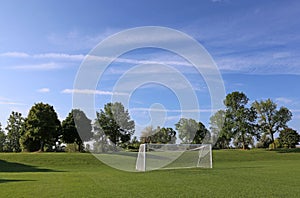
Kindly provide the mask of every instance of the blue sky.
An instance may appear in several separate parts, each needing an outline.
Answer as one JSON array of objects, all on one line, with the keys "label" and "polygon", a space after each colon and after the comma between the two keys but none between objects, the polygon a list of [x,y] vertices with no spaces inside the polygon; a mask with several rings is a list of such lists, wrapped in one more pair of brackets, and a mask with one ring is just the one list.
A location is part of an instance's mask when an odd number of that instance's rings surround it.
[{"label": "blue sky", "polygon": [[[221,73],[227,94],[233,91],[244,91],[251,101],[270,98],[280,106],[287,106],[293,112],[293,120],[288,124],[300,132],[300,93],[298,87],[300,83],[300,11],[300,2],[287,0],[243,1],[238,0],[164,1],[92,1],[66,1],[51,0],[41,1],[2,0],[0,5],[0,122],[4,127],[11,111],[17,111],[26,116],[31,106],[37,102],[49,103],[55,107],[60,119],[64,119],[72,107],[73,84],[78,70],[83,59],[97,44],[108,36],[128,28],[143,26],[163,26],[179,30],[193,37],[203,45],[215,61]],[[120,76],[135,63],[144,60],[167,63],[181,71],[192,84],[199,99],[201,121],[208,126],[210,102],[209,91],[203,79],[196,74],[192,68],[186,67],[186,62],[172,53],[156,49],[144,49],[130,52],[123,55],[109,67],[103,81],[99,82],[95,96],[97,110],[110,100],[112,88]],[[150,120],[148,110],[153,104],[160,103],[167,111],[167,126],[171,126],[179,120],[179,104],[174,94],[168,88],[153,84],[148,84],[135,91],[130,101],[131,115],[139,124],[146,125]]]}]

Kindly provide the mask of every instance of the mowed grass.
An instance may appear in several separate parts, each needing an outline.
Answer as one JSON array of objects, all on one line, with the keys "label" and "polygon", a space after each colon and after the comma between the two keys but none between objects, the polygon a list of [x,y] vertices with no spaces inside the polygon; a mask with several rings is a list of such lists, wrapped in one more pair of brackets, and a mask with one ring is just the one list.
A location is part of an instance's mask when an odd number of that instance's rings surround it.
[{"label": "mowed grass", "polygon": [[248,151],[236,150],[220,150],[218,151],[213,151],[213,169],[191,169],[161,170],[142,173],[135,173],[120,171],[109,167],[97,160],[93,155],[85,153],[18,153],[19,154],[4,153],[0,154],[0,197],[300,197],[300,152],[280,153],[275,151],[255,150]]}]

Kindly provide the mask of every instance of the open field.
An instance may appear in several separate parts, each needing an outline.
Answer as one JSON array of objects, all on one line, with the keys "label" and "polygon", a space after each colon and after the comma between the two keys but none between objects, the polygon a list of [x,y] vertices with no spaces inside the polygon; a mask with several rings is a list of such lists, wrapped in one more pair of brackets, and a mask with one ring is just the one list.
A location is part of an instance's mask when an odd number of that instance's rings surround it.
[{"label": "open field", "polygon": [[0,197],[300,197],[300,152],[281,153],[273,151],[255,150],[248,151],[234,150],[222,150],[213,152],[214,169],[190,169],[164,170],[141,173],[133,173],[116,170],[105,165],[99,161],[90,154],[76,153],[19,153],[17,154],[5,153],[0,154]]}]

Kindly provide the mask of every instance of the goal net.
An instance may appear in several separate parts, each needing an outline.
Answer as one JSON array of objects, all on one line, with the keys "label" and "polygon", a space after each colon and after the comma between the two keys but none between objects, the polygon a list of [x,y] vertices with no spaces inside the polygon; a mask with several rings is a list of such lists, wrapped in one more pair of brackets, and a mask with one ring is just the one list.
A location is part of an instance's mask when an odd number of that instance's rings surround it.
[{"label": "goal net", "polygon": [[147,171],[159,169],[168,169],[191,168],[212,168],[212,150],[210,144],[150,144],[141,144],[139,150],[136,162],[136,171]]}]

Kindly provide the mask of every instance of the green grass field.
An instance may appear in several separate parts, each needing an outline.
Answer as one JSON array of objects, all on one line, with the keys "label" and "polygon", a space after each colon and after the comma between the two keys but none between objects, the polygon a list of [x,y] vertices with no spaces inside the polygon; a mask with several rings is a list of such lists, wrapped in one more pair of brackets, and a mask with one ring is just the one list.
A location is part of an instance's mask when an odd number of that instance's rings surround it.
[{"label": "green grass field", "polygon": [[100,162],[92,154],[76,153],[17,153],[19,154],[4,153],[0,154],[0,197],[112,197],[300,197],[300,152],[296,152],[282,153],[274,151],[254,150],[249,151],[233,150],[222,150],[213,152],[213,169],[188,169],[166,170],[153,171],[144,173],[133,173],[120,171],[109,167]]}]

